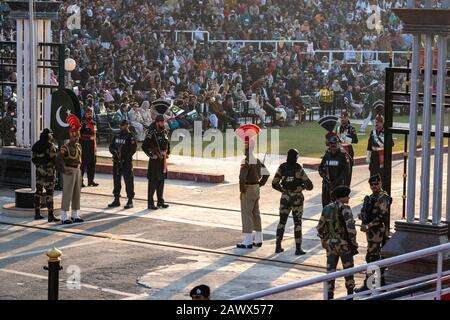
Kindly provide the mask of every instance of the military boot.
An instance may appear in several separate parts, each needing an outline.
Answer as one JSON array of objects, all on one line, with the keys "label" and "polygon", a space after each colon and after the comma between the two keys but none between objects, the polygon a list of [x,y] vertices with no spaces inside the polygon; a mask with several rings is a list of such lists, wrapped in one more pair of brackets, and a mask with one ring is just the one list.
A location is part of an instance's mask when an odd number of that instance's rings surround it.
[{"label": "military boot", "polygon": [[277,240],[276,243],[275,253],[280,253],[284,251],[284,250],[281,246],[281,241],[279,240]]},{"label": "military boot", "polygon": [[119,198],[115,198],[113,202],[109,204],[108,203],[108,207],[116,207],[120,206],[120,202]]},{"label": "military boot", "polygon": [[[353,288],[351,289],[347,289],[347,295],[353,295],[354,293],[354,289]],[[350,298],[346,300],[353,300],[353,297]]]},{"label": "military boot", "polygon": [[296,248],[295,255],[302,255],[306,254],[306,252],[302,250],[301,245],[302,244],[296,244]]},{"label": "military boot", "polygon": [[57,218],[54,215],[53,210],[49,210],[48,213],[48,222],[58,222],[61,220]]},{"label": "military boot", "polygon": [[363,285],[360,287],[355,289],[354,292],[357,293],[369,290],[367,286],[367,279],[365,279]]},{"label": "military boot", "polygon": [[44,217],[40,215],[40,210],[41,209],[37,208],[35,210],[35,215],[34,219],[37,220],[43,219]]},{"label": "military boot", "polygon": [[128,209],[133,208],[133,203],[132,199],[128,199],[128,202],[127,203],[124,207],[124,209]]}]

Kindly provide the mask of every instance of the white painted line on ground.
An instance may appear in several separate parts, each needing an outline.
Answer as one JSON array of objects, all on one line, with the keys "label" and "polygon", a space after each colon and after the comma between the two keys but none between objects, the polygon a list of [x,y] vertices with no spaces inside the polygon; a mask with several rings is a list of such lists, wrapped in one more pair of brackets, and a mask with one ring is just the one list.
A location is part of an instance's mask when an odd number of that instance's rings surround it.
[{"label": "white painted line on ground", "polygon": [[[93,285],[85,284],[81,283],[81,286],[88,289],[98,290],[99,291],[111,293],[113,294],[125,296],[131,298],[137,298],[142,296],[142,294],[137,294],[129,293],[112,289],[104,288]],[[0,269],[0,271],[7,273],[15,274],[30,277],[44,280],[48,280],[48,277],[29,273],[23,272],[7,269]],[[62,279],[59,281],[63,283],[66,281]]]},{"label": "white painted line on ground", "polygon": [[[48,249],[42,249],[40,250],[36,250],[24,252],[23,253],[13,254],[6,256],[0,256],[0,260],[4,260],[10,258],[14,258],[41,253],[45,253],[49,250]],[[103,239],[98,239],[98,240],[68,245],[57,248],[60,249],[65,249],[78,247],[88,245],[95,244],[101,241],[103,241]],[[49,248],[50,250],[51,245],[50,244]]]}]

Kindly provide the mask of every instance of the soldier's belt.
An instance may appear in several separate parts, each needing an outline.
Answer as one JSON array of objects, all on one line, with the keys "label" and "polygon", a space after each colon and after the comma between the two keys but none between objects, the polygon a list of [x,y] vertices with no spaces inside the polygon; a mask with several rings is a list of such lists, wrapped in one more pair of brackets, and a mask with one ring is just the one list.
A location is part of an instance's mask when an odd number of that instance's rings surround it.
[{"label": "soldier's belt", "polygon": [[67,164],[64,166],[77,169],[81,168],[80,167],[80,165],[69,165]]},{"label": "soldier's belt", "polygon": [[95,140],[95,136],[82,136],[81,139],[82,140],[84,141]]}]

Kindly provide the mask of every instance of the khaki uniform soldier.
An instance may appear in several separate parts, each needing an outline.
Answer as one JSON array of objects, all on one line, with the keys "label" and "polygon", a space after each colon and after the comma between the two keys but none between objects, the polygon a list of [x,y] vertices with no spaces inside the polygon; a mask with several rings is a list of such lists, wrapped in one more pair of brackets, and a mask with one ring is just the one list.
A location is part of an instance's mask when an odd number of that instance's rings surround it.
[{"label": "khaki uniform soldier", "polygon": [[[322,246],[327,252],[327,273],[335,272],[340,257],[344,269],[350,268],[354,266],[353,256],[358,253],[357,248],[355,223],[351,209],[348,205],[350,188],[346,186],[338,186],[333,191],[333,195],[337,200],[329,204],[324,208],[317,227],[318,235],[320,237]],[[345,284],[348,294],[353,294],[355,284],[353,275],[345,277]],[[334,299],[334,294],[335,280],[328,281],[328,295],[329,299]]]},{"label": "khaki uniform soldier", "polygon": [[[57,164],[58,168],[63,174],[63,188],[61,208],[61,216],[62,224],[68,224],[81,222],[85,221],[78,216],[78,211],[80,208],[80,202],[82,178],[80,169],[82,157],[82,149],[80,144],[78,143],[80,135],[80,123],[77,117],[71,114],[67,118],[67,122],[70,126],[69,132],[70,138],[69,142],[61,147],[57,159]],[[67,215],[71,205],[72,211],[71,219],[69,221]]]},{"label": "khaki uniform soldier", "polygon": [[42,132],[38,141],[32,146],[32,161],[36,167],[36,190],[34,198],[35,220],[44,218],[40,215],[41,199],[43,195],[43,189],[45,188],[46,192],[45,199],[46,205],[48,209],[48,222],[56,222],[61,221],[54,217],[53,195],[55,186],[55,168],[56,164],[57,148],[53,141],[53,133],[50,129],[46,128]]},{"label": "khaki uniform soldier", "polygon": [[[250,140],[245,146],[246,157],[241,166],[239,180],[242,224],[242,228],[244,236],[243,242],[236,245],[239,248],[251,249],[254,246],[261,247],[263,242],[261,220],[259,207],[260,187],[265,185],[269,177],[269,174],[264,164],[259,159],[255,158],[252,152],[254,141]],[[253,230],[256,232],[254,242],[252,236]]]},{"label": "khaki uniform soldier", "polygon": [[[382,259],[381,254],[381,250],[386,234],[386,224],[389,213],[389,208],[392,202],[392,198],[382,189],[381,176],[377,173],[368,180],[373,193],[371,195],[364,198],[364,203],[358,218],[362,220],[361,231],[366,233],[367,243],[367,253],[365,258],[367,263],[373,262]],[[356,290],[361,291],[367,290],[367,277],[362,287]],[[382,270],[381,285],[384,285],[384,270]]]},{"label": "khaki uniform soldier", "polygon": [[277,227],[276,240],[276,247],[275,252],[279,253],[284,251],[281,245],[288,217],[292,210],[292,213],[295,227],[294,232],[296,247],[295,255],[302,255],[307,253],[301,249],[302,243],[302,221],[304,197],[302,193],[304,189],[309,190],[313,190],[313,185],[301,165],[297,163],[299,152],[295,149],[289,149],[287,156],[287,161],[279,166],[272,183],[272,187],[282,193],[280,201],[280,221]]}]

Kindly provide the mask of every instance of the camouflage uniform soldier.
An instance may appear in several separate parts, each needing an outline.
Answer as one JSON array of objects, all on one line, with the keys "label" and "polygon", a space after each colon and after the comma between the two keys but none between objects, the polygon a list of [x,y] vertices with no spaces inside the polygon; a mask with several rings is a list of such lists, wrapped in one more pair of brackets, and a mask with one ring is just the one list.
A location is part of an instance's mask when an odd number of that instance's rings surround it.
[{"label": "camouflage uniform soldier", "polygon": [[57,149],[53,141],[52,131],[46,128],[42,132],[38,141],[32,146],[32,161],[36,167],[36,190],[34,198],[35,220],[44,218],[40,215],[41,199],[43,194],[44,187],[46,191],[45,200],[48,210],[48,222],[56,222],[61,221],[54,217],[53,209],[53,195],[55,184],[55,172]]},{"label": "camouflage uniform soldier", "polygon": [[[333,191],[333,195],[337,200],[327,205],[323,210],[317,227],[318,235],[321,240],[322,247],[327,250],[327,273],[335,272],[340,257],[344,269],[350,268],[354,266],[353,256],[358,253],[357,248],[355,223],[351,209],[347,204],[349,200],[350,188],[346,186],[338,186]],[[345,277],[345,285],[347,289],[347,294],[353,294],[355,284],[353,275]],[[328,298],[333,300],[334,294],[335,280],[328,281]]]},{"label": "camouflage uniform soldier", "polygon": [[[358,218],[362,220],[361,231],[366,233],[368,246],[367,247],[366,262],[368,263],[380,260],[381,258],[381,249],[385,238],[386,226],[386,221],[389,215],[389,209],[392,199],[382,188],[381,179],[381,175],[377,174],[369,178],[369,183],[373,193],[371,195],[364,198],[364,203]],[[362,291],[367,290],[367,276],[363,286],[355,291]],[[381,285],[384,283],[383,271],[382,269]]]},{"label": "camouflage uniform soldier", "polygon": [[292,211],[293,218],[295,227],[294,232],[296,247],[295,255],[302,255],[307,253],[301,249],[302,241],[302,218],[304,197],[302,193],[304,189],[309,190],[313,190],[313,185],[301,165],[297,163],[299,152],[295,149],[289,149],[287,156],[287,161],[279,166],[272,183],[272,187],[282,193],[280,201],[280,221],[277,227],[276,242],[276,247],[275,252],[278,253],[285,251],[281,246],[286,223],[290,212]]}]

